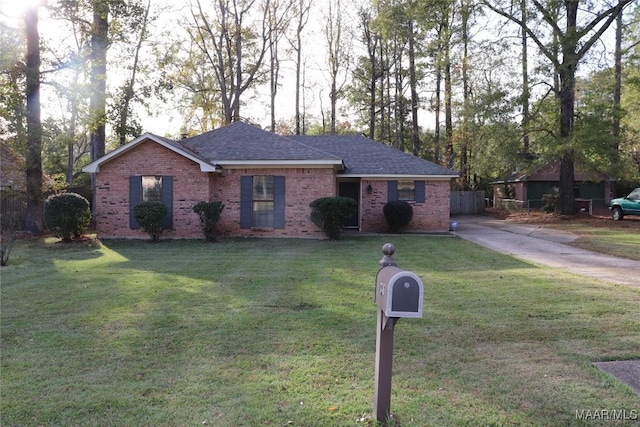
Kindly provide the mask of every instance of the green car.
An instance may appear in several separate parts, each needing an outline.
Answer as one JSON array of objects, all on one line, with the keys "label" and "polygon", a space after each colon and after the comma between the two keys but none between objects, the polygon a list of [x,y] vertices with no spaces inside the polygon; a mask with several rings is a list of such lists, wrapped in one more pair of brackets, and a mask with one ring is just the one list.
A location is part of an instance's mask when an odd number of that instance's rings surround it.
[{"label": "green car", "polygon": [[623,219],[625,215],[640,215],[640,188],[636,188],[627,196],[623,198],[618,198],[611,200],[609,207],[612,213],[612,217],[615,221]]}]

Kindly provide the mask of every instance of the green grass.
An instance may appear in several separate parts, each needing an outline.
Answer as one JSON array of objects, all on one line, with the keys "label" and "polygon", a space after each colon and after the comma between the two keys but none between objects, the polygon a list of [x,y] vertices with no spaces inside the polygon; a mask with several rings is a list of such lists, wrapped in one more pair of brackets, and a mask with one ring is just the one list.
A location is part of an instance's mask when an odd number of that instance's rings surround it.
[{"label": "green grass", "polygon": [[606,254],[640,261],[640,221],[627,220],[625,224],[615,224],[619,226],[611,228],[586,224],[575,223],[565,224],[558,227],[554,225],[550,228],[558,228],[578,234],[579,238],[570,245]]},{"label": "green grass", "polygon": [[63,244],[50,240],[19,241],[1,278],[1,425],[164,426],[366,426],[358,418],[372,414],[376,310],[372,294],[383,242],[390,240],[395,244],[397,264],[420,275],[425,285],[424,319],[401,319],[395,332],[392,407],[404,426],[518,426],[599,425],[598,421],[577,421],[575,411],[603,409],[640,410],[640,398],[627,387],[590,366],[593,361],[640,358],[640,291],[535,266],[446,236],[353,237],[342,241],[248,240],[211,244],[195,241],[150,243],[138,241],[109,241],[102,244]]}]

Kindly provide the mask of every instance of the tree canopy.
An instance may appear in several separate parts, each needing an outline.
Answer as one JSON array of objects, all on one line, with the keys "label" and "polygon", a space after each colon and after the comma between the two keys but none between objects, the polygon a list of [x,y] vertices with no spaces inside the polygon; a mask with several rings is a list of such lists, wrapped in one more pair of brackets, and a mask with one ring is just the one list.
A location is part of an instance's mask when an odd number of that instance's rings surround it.
[{"label": "tree canopy", "polygon": [[489,182],[551,158],[563,161],[562,212],[571,210],[573,164],[608,172],[624,183],[640,181],[640,100],[640,6],[631,0],[604,2],[559,2],[488,0],[388,0],[311,2],[304,0],[200,0],[177,2],[99,0],[51,1],[39,8],[39,78],[42,103],[41,144],[29,134],[28,91],[34,91],[33,52],[28,56],[25,22],[19,9],[0,9],[0,134],[18,152],[33,158],[48,175],[63,176],[68,185],[87,185],[82,165],[147,131],[171,137],[202,132],[241,119],[280,133],[360,133],[460,172],[459,189],[486,189]]}]

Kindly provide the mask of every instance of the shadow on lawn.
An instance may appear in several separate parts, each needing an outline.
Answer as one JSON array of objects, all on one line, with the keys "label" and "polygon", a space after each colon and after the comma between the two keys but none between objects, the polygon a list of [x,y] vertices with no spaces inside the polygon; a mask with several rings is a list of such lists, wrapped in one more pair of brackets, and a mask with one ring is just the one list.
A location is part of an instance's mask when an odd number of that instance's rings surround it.
[{"label": "shadow on lawn", "polygon": [[[301,410],[319,419],[342,396],[349,396],[350,421],[371,403],[375,345],[376,306],[373,301],[374,282],[383,243],[393,241],[397,264],[422,276],[425,286],[425,318],[402,321],[395,339],[397,407],[401,412],[405,401],[419,414],[439,412],[445,421],[467,414],[480,425],[503,424],[515,416],[524,425],[531,414],[548,417],[539,424],[571,424],[575,407],[612,406],[615,400],[636,403],[629,396],[606,385],[589,364],[596,357],[637,353],[635,343],[637,298],[631,289],[603,289],[596,282],[565,276],[556,285],[553,272],[453,239],[384,236],[335,242],[270,240],[212,244],[194,241],[148,242],[106,241],[103,247],[80,251],[51,251],[54,258],[96,262],[79,277],[75,266],[55,273],[63,275],[44,297],[39,286],[33,285],[33,296],[42,300],[42,334],[59,336],[59,346],[47,348],[47,358],[68,369],[60,377],[69,376],[69,389],[49,394],[64,396],[77,392],[66,408],[69,414],[86,406],[89,400],[104,400],[104,407],[120,407],[130,424],[152,424],[135,412],[147,408],[149,416],[171,421],[179,407],[183,426],[216,418],[214,413],[246,414],[256,426],[262,419],[287,420]],[[26,346],[21,328],[15,327],[12,344]],[[470,414],[469,398],[477,408],[490,407]],[[38,324],[30,319],[25,331]],[[112,410],[99,409],[97,417]],[[25,318],[16,311],[15,319]]]}]

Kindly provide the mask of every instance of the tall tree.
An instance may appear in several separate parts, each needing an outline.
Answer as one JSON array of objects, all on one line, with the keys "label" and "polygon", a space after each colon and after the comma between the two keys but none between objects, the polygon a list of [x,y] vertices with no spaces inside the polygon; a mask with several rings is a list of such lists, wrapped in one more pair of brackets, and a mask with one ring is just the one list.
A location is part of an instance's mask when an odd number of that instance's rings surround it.
[{"label": "tall tree", "polygon": [[356,68],[353,73],[355,78],[367,85],[368,105],[368,136],[375,139],[376,112],[378,108],[377,93],[378,88],[377,85],[379,79],[383,76],[378,55],[378,48],[380,44],[380,36],[372,26],[373,21],[372,10],[362,7],[358,11],[362,33],[362,41],[364,44],[367,52],[366,63]]},{"label": "tall tree", "polygon": [[275,115],[276,105],[276,97],[279,85],[280,69],[280,54],[279,49],[280,41],[285,35],[292,18],[289,12],[293,6],[292,0],[272,0],[267,7],[267,20],[269,27],[268,35],[269,39],[269,59],[270,63],[269,70],[270,94],[270,126],[271,132],[275,132],[276,128],[276,119]]},{"label": "tall tree", "polygon": [[27,193],[26,224],[26,230],[32,233],[39,233],[43,231],[42,216],[42,210],[43,206],[42,195],[42,134],[40,92],[40,37],[38,27],[38,5],[33,5],[27,8],[24,18],[27,48],[26,59],[26,95],[27,140],[26,163]]},{"label": "tall tree", "polygon": [[[269,48],[270,32],[267,16],[271,0],[219,0],[214,3],[215,18],[211,18],[206,14],[201,1],[197,0],[196,7],[191,9],[192,24],[186,29],[192,41],[212,67],[218,86],[225,124],[240,120],[241,100],[247,89],[264,80],[265,76],[263,61]],[[250,12],[257,10],[260,15],[254,19]],[[257,21],[257,28],[252,25]]]},{"label": "tall tree", "polygon": [[106,92],[107,70],[107,53],[109,41],[108,39],[109,25],[108,21],[109,11],[109,0],[93,0],[93,18],[91,32],[91,73],[90,77],[91,87],[90,107],[92,124],[90,141],[91,147],[91,161],[101,158],[105,153],[106,127]]},{"label": "tall tree", "polygon": [[[344,13],[341,8],[341,0],[330,0],[328,3],[328,13],[326,17],[325,30],[328,57],[330,93],[329,92],[330,104],[330,133],[335,135],[336,131],[337,102],[341,95],[345,84],[349,66],[350,56],[350,38],[347,32]],[[342,75],[344,75],[345,80],[340,80]]]},{"label": "tall tree", "polygon": [[[135,89],[140,69],[140,56],[143,45],[147,40],[148,36],[148,27],[151,20],[150,16],[151,0],[147,0],[146,6],[145,3],[129,2],[128,7],[130,9],[127,18],[131,23],[126,26],[128,33],[137,35],[136,39],[132,46],[126,51],[131,52],[132,60],[129,66],[130,72],[122,86],[120,95],[117,99],[115,107],[116,113],[116,118],[115,131],[118,137],[119,144],[123,145],[127,142],[127,138],[131,136],[137,136],[140,131],[139,127],[133,121],[133,105],[136,98],[136,93]],[[148,89],[143,92],[149,93]]]},{"label": "tall tree", "polygon": [[[521,102],[522,114],[522,121],[521,121],[523,145],[523,154],[525,157],[529,155],[530,145],[529,125],[530,117],[530,112],[529,108],[530,100],[528,51],[528,39],[526,29],[525,27],[521,26],[521,42],[522,88]],[[523,24],[528,22],[526,0],[520,0],[520,19]]]},{"label": "tall tree", "polygon": [[559,88],[556,93],[559,101],[559,117],[558,134],[560,165],[559,197],[556,212],[563,215],[574,214],[574,170],[575,150],[573,138],[575,111],[575,98],[576,70],[581,60],[627,5],[634,0],[620,0],[613,6],[606,6],[599,10],[590,10],[591,19],[579,22],[579,2],[574,0],[563,0],[562,5],[564,30],[555,15],[553,7],[557,5],[556,2],[544,3],[538,0],[532,0],[532,4],[543,22],[557,39],[558,44],[549,46],[538,31],[536,25],[522,21],[517,13],[490,0],[483,0],[483,4],[498,14],[512,21],[525,30],[531,39],[538,47],[540,51],[552,64],[559,81]]},{"label": "tall tree", "polygon": [[419,103],[417,85],[416,57],[415,40],[416,37],[414,27],[414,20],[409,20],[407,24],[408,28],[408,44],[409,66],[409,72],[411,103],[411,120],[412,124],[411,131],[411,140],[412,154],[417,157],[420,153],[420,147],[419,130],[418,115]]},{"label": "tall tree", "polygon": [[295,75],[296,86],[295,91],[295,134],[298,135],[302,134],[302,125],[300,100],[303,87],[302,74],[302,34],[304,29],[308,22],[312,2],[309,0],[294,0],[294,4],[295,34],[290,43],[294,50],[296,58],[295,59],[296,68]]}]

